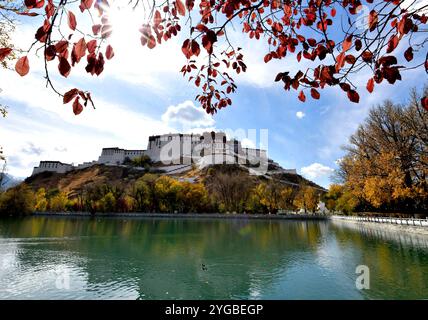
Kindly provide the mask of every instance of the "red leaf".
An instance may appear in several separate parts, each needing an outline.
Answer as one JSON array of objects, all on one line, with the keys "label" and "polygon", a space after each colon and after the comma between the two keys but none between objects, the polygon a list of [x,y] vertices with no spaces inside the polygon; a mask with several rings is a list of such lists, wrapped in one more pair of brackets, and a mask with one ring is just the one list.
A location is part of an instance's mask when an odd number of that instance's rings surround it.
[{"label": "red leaf", "polygon": [[35,38],[39,41],[43,43],[46,42],[48,32],[51,26],[49,21],[47,20],[45,20],[43,25],[38,29],[35,35]]},{"label": "red leaf", "polygon": [[36,8],[40,8],[44,6],[44,0],[25,0],[24,2],[27,8],[29,9]]},{"label": "red leaf", "polygon": [[428,96],[426,96],[421,99],[421,104],[423,108],[427,111],[428,111]]},{"label": "red leaf", "polygon": [[19,59],[16,64],[15,67],[16,72],[21,76],[24,76],[28,74],[29,70],[29,60],[27,56],[24,56]]},{"label": "red leaf", "polygon": [[339,85],[343,91],[348,92],[350,89],[351,88],[349,84],[347,83],[340,83]]},{"label": "red leaf", "polygon": [[211,30],[208,30],[204,36],[202,38],[202,44],[209,54],[212,54],[213,50],[213,42],[214,44],[217,40],[217,36],[215,32]]},{"label": "red leaf", "polygon": [[55,49],[57,53],[61,53],[65,51],[66,49],[67,51],[68,46],[68,42],[64,40],[60,41],[55,44]]},{"label": "red leaf", "polygon": [[331,10],[331,16],[334,17],[335,17],[336,13],[336,9],[334,8],[332,9]]},{"label": "red leaf", "polygon": [[355,103],[359,103],[359,94],[354,90],[349,90],[347,93],[347,95],[350,101]]},{"label": "red leaf", "polygon": [[351,55],[346,55],[345,60],[348,64],[354,64],[356,60],[356,59],[353,55],[349,54]]},{"label": "red leaf", "polygon": [[148,48],[153,49],[156,45],[156,40],[153,35],[150,35],[148,39],[148,40],[147,44]]},{"label": "red leaf", "polygon": [[392,35],[389,40],[388,42],[387,51],[385,52],[390,53],[397,47],[399,40],[399,39],[397,35]]},{"label": "red leaf", "polygon": [[106,49],[106,54],[105,54],[107,59],[109,60],[113,58],[114,54],[114,53],[113,49],[111,45],[108,45]]},{"label": "red leaf", "polygon": [[177,10],[180,15],[185,16],[185,10],[186,10],[184,5],[182,1],[180,0],[176,0],[175,5]]},{"label": "red leaf", "polygon": [[70,102],[78,93],[78,89],[76,88],[74,88],[65,93],[63,97],[63,104],[66,104]]},{"label": "red leaf", "polygon": [[298,99],[303,102],[307,101],[306,100],[306,97],[303,91],[300,91],[299,96],[298,94]]},{"label": "red leaf", "polygon": [[158,26],[162,21],[161,15],[159,11],[157,10],[155,11],[154,20],[154,26]]},{"label": "red leaf", "polygon": [[53,3],[54,2],[49,1],[49,3],[47,4],[45,8],[46,16],[47,19],[51,18],[55,12],[55,7]]},{"label": "red leaf", "polygon": [[37,1],[35,0],[25,0],[24,3],[27,8],[30,9],[34,8],[34,5],[35,7]]},{"label": "red leaf", "polygon": [[355,48],[358,52],[362,47],[362,41],[359,39],[358,38],[355,42]]},{"label": "red leaf", "polygon": [[46,48],[45,53],[45,57],[47,61],[51,61],[55,58],[56,54],[56,50],[54,45],[50,45]]},{"label": "red leaf", "polygon": [[77,24],[75,16],[72,11],[68,11],[68,25],[70,29],[74,31],[76,28]]},{"label": "red leaf", "polygon": [[344,66],[345,62],[345,54],[346,53],[342,52],[336,57],[336,64],[335,68],[336,72],[339,72],[342,67]]},{"label": "red leaf", "polygon": [[193,0],[186,0],[185,3],[186,1],[186,6],[189,11],[190,11],[192,10],[194,6],[194,2],[196,1]]},{"label": "red leaf", "polygon": [[94,0],[81,0],[81,5],[80,3],[79,7],[82,13],[86,9],[90,9],[92,5]]},{"label": "red leaf", "polygon": [[394,56],[381,56],[383,57],[379,58],[378,63],[383,66],[386,67],[396,64],[397,64],[397,58]]},{"label": "red leaf", "polygon": [[80,114],[83,110],[83,106],[81,105],[79,101],[79,97],[76,97],[76,98],[73,103],[73,111],[75,115],[76,115]]},{"label": "red leaf", "polygon": [[320,94],[319,93],[316,89],[312,88],[311,91],[311,95],[313,99],[317,99],[317,101],[320,97]]},{"label": "red leaf", "polygon": [[10,48],[1,48],[0,51],[0,62],[4,60],[12,51],[12,49]]},{"label": "red leaf", "polygon": [[412,59],[413,61],[413,49],[414,48],[410,47],[405,51],[404,56],[405,58],[409,63]]},{"label": "red leaf", "polygon": [[100,52],[99,51],[98,58],[97,60],[96,58],[95,67],[95,73],[97,76],[101,74],[104,69],[104,58],[102,53]]},{"label": "red leaf", "polygon": [[371,10],[371,11],[368,18],[369,30],[372,31],[375,29],[378,23],[378,14],[375,10]]},{"label": "red leaf", "polygon": [[367,62],[371,62],[371,61],[373,57],[373,53],[367,50],[363,52],[361,56],[363,60],[363,61]]},{"label": "red leaf", "polygon": [[69,75],[71,68],[70,64],[69,64],[68,60],[63,57],[60,57],[59,59],[60,61],[58,67],[59,71],[62,76],[66,77]]},{"label": "red leaf", "polygon": [[97,46],[97,40],[93,39],[94,40],[90,40],[87,44],[87,49],[89,53],[94,53]]},{"label": "red leaf", "polygon": [[349,50],[351,48],[352,44],[352,37],[354,36],[350,35],[343,41],[342,47],[344,52]]},{"label": "red leaf", "polygon": [[94,25],[92,27],[92,31],[94,35],[97,35],[100,31],[102,26],[99,24]]},{"label": "red leaf", "polygon": [[198,56],[200,53],[200,48],[198,42],[194,40],[192,40],[191,44],[191,48],[193,55]]},{"label": "red leaf", "polygon": [[190,39],[186,39],[183,43],[181,48],[183,53],[186,57],[187,59],[191,59],[190,58],[192,55],[190,44]]},{"label": "red leaf", "polygon": [[366,88],[370,93],[372,93],[374,88],[374,79],[372,78],[370,78],[367,83]]},{"label": "red leaf", "polygon": [[264,58],[264,62],[267,63],[272,59],[272,55],[269,53],[267,54],[266,54]]},{"label": "red leaf", "polygon": [[85,56],[86,52],[86,43],[84,38],[82,38],[75,44],[74,44],[71,56],[72,60],[72,65],[74,65],[74,63],[78,63],[81,59],[81,58]]}]

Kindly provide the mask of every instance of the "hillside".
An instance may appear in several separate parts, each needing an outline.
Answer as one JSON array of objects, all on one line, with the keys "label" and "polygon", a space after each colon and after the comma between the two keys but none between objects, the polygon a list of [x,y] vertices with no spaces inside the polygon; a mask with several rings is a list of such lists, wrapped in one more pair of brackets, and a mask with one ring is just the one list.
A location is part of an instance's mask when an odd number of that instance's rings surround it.
[{"label": "hillside", "polygon": [[[77,194],[82,190],[96,186],[106,184],[114,186],[119,186],[124,189],[130,187],[136,180],[144,175],[146,171],[141,169],[128,166],[115,166],[95,165],[85,169],[75,170],[65,173],[43,172],[27,178],[24,182],[35,191],[42,187],[47,190],[56,189],[66,193],[71,197]],[[159,175],[167,175],[182,181],[198,182],[199,181],[203,182],[209,172],[212,174],[225,173],[227,174],[239,172],[249,175],[248,170],[244,168],[234,165],[215,165],[201,169],[193,168],[185,172],[177,173],[172,172],[167,174],[158,172]],[[296,188],[302,183],[320,190],[324,190],[323,188],[312,182],[297,174],[283,173],[274,173],[262,176],[252,176],[255,182],[262,182],[273,178],[277,179],[284,185]]]}]

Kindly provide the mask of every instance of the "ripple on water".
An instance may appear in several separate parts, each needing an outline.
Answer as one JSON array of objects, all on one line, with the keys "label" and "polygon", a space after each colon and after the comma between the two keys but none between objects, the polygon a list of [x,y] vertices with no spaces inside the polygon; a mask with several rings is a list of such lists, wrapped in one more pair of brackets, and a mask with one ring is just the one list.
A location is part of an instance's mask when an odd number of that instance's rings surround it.
[{"label": "ripple on water", "polygon": [[[411,298],[428,297],[428,288],[424,287],[428,280],[428,250],[424,240],[357,229],[347,229],[339,226],[314,223],[298,224],[285,221],[249,222],[245,224],[246,232],[229,221],[174,221],[130,220],[125,223],[101,219],[95,223],[88,220],[74,220],[69,226],[66,219],[53,219],[45,224],[37,225],[41,220],[31,218],[11,223],[0,221],[0,298],[25,299],[229,299],[290,299]],[[355,267],[360,264],[368,264],[372,277],[372,288],[364,294],[355,288]],[[27,222],[34,226],[41,237],[31,236]],[[63,230],[65,237],[58,237],[58,230]]]}]

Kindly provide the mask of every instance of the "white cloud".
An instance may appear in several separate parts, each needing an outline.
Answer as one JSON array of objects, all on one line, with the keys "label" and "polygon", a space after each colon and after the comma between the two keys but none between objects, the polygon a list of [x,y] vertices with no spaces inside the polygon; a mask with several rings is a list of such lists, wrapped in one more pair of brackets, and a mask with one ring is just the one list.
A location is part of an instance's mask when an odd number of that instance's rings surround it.
[{"label": "white cloud", "polygon": [[45,151],[41,148],[34,145],[34,143],[30,142],[28,142],[27,146],[21,149],[22,152],[26,154],[33,155],[33,154],[39,156]]},{"label": "white cloud", "polygon": [[175,130],[162,121],[133,110],[127,106],[98,99],[96,100],[97,110],[87,107],[81,115],[75,116],[72,112],[70,104],[64,106],[61,100],[48,89],[44,87],[44,82],[35,74],[30,74],[21,79],[14,71],[3,70],[0,76],[0,82],[3,88],[2,97],[10,107],[8,115],[5,119],[0,119],[1,123],[0,130],[1,144],[8,159],[8,172],[16,176],[28,176],[32,172],[32,167],[42,160],[55,160],[78,163],[97,159],[102,147],[113,146],[135,149],[146,149],[148,135],[167,133]]},{"label": "white cloud", "polygon": [[178,126],[180,131],[184,128],[190,129],[193,128],[205,128],[214,126],[215,122],[212,116],[207,114],[204,109],[196,107],[192,101],[187,100],[177,105],[172,105],[168,107],[166,111],[162,116],[162,120],[167,124],[173,126]]},{"label": "white cloud", "polygon": [[310,179],[314,179],[329,175],[333,173],[334,171],[335,170],[327,166],[323,165],[319,163],[312,163],[311,165],[304,167],[301,168],[301,173],[306,177]]},{"label": "white cloud", "polygon": [[296,112],[296,117],[300,119],[303,119],[301,118],[305,117],[305,113],[301,111],[297,111],[299,112]]},{"label": "white cloud", "polygon": [[248,138],[243,138],[241,141],[241,146],[244,148],[256,148],[256,145],[254,141]]}]

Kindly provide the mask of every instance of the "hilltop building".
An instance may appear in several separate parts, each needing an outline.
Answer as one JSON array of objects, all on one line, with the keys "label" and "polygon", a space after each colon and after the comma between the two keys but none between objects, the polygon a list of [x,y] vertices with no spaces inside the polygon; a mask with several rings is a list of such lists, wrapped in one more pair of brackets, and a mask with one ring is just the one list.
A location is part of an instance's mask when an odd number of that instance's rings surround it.
[{"label": "hilltop building", "polygon": [[129,161],[142,156],[148,156],[153,162],[171,167],[179,165],[189,165],[196,163],[202,166],[213,164],[239,164],[248,165],[252,167],[264,167],[267,171],[268,163],[274,163],[267,158],[267,154],[266,150],[253,148],[243,148],[240,141],[234,139],[228,140],[225,133],[221,132],[206,132],[202,134],[167,134],[150,136],[146,150],[128,150],[116,147],[103,148],[98,160],[81,164],[75,166],[57,161],[41,161],[39,166],[34,168],[32,175],[45,171],[64,173],[71,170],[86,168],[96,164],[113,165],[122,165]]}]

